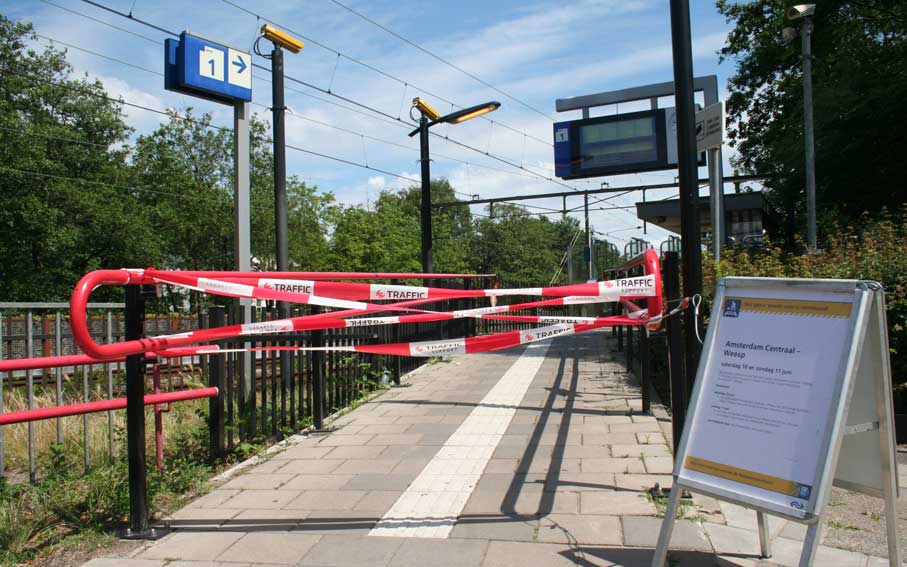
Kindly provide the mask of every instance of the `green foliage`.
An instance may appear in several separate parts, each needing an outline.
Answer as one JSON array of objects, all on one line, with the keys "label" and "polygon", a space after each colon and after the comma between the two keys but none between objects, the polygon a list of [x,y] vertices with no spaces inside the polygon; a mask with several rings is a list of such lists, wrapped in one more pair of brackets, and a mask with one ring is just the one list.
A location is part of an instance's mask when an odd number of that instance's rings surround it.
[{"label": "green foliage", "polygon": [[[903,137],[901,125],[907,121],[907,109],[902,101],[907,84],[904,62],[907,52],[907,3],[897,0],[827,0],[817,4],[813,37],[813,70],[817,189],[817,199],[822,230],[833,235],[835,220],[850,221],[866,211],[900,207],[907,177],[907,161],[903,157]],[[735,63],[735,73],[728,81],[728,135],[741,154],[735,164],[748,172],[770,175],[766,182],[772,202],[792,218],[802,218],[805,210],[804,184],[803,99],[800,39],[787,44],[782,39],[782,28],[795,25],[783,15],[792,2],[785,0],[717,0],[718,10],[736,25],[720,54]]]},{"label": "green foliage", "polygon": [[48,300],[68,297],[75,282],[87,271],[98,267],[132,265],[139,257],[140,248],[128,244],[136,242],[145,223],[124,192],[126,150],[123,145],[131,130],[124,122],[121,107],[100,95],[106,95],[100,82],[74,77],[63,52],[50,48],[37,52],[25,46],[32,37],[30,24],[14,23],[0,14],[0,190],[0,278],[5,300]]},{"label": "green foliage", "polygon": [[891,349],[892,373],[895,384],[896,403],[899,412],[907,413],[907,254],[907,207],[903,207],[896,215],[883,211],[876,220],[867,215],[847,225],[836,225],[825,241],[820,254],[791,254],[768,242],[760,249],[729,249],[719,264],[705,267],[704,289],[710,294],[721,277],[733,275],[740,276],[857,279],[877,281],[885,287],[889,340]]},{"label": "green foliage", "polygon": [[[470,247],[476,271],[480,273],[496,273],[503,282],[532,283],[536,285],[549,282],[554,273],[577,228],[577,220],[570,218],[554,222],[544,217],[528,216],[525,208],[507,204],[495,204],[494,217],[476,220],[476,232]],[[582,246],[574,249],[582,258]]]}]

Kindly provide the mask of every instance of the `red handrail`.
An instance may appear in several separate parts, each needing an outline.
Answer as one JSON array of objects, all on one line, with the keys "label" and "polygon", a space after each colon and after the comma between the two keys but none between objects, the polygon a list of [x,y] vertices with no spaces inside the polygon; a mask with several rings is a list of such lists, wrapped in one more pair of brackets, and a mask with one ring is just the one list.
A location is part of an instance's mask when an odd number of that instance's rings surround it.
[{"label": "red handrail", "polygon": [[[108,400],[102,400],[91,402],[25,410],[0,414],[0,425],[4,425],[91,413],[122,409],[126,408],[127,402],[126,398],[116,398]],[[219,396],[219,390],[215,387],[188,390],[144,395],[144,406]]]},{"label": "red handrail", "polygon": [[[655,296],[647,297],[647,307],[649,317],[655,317],[662,314],[664,309],[662,276],[661,271],[659,254],[653,249],[646,249],[643,253],[631,259],[622,266],[603,270],[606,272],[625,272],[638,267],[643,267],[645,275],[653,275],[655,279]],[[652,330],[658,329],[661,324],[660,320],[646,325]],[[621,300],[631,304],[635,306],[631,301]]]}]

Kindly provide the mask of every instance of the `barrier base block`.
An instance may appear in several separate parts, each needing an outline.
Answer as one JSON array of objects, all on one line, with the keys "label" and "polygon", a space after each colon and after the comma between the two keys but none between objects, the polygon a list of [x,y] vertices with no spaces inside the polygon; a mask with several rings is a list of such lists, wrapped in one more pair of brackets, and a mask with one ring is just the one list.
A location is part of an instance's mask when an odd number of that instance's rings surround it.
[{"label": "barrier base block", "polygon": [[160,539],[173,531],[169,525],[165,524],[156,524],[143,531],[136,531],[127,526],[122,527],[118,532],[119,539],[124,540],[154,541]]}]

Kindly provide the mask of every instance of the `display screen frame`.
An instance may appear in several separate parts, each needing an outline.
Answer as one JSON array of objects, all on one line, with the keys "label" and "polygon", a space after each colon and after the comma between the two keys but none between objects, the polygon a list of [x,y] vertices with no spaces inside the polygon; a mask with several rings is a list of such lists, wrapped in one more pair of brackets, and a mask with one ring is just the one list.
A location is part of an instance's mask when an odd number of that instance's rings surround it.
[{"label": "display screen frame", "polygon": [[[676,167],[668,163],[666,133],[665,109],[654,109],[643,111],[571,121],[568,126],[569,130],[570,160],[567,174],[563,178],[568,179],[592,177],[625,173],[669,169]],[[655,144],[656,156],[654,160],[640,161],[595,167],[584,168],[580,161],[581,139],[581,130],[586,127],[596,125],[631,121],[646,118],[654,119],[655,131]]]}]

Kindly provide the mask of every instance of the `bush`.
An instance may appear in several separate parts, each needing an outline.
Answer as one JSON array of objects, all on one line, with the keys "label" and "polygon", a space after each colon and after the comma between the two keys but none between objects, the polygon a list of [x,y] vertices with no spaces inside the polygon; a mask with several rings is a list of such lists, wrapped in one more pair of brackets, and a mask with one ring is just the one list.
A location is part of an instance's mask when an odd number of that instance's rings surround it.
[{"label": "bush", "polygon": [[704,278],[705,302],[710,304],[717,280],[727,276],[857,279],[877,281],[884,286],[896,408],[896,413],[907,413],[907,287],[907,205],[895,215],[884,211],[875,219],[865,214],[859,222],[849,226],[834,226],[822,246],[821,254],[790,254],[769,242],[757,249],[728,249],[718,264],[711,263],[704,266]]}]

